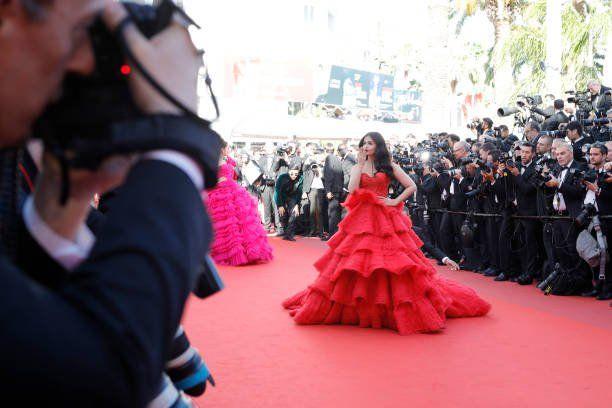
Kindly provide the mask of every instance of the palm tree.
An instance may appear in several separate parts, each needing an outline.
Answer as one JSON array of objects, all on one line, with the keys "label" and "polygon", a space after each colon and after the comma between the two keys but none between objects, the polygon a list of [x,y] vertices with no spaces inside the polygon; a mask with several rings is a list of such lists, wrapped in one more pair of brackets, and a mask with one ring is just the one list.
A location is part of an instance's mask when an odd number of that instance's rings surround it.
[{"label": "palm tree", "polygon": [[[589,79],[601,77],[603,66],[597,62],[598,52],[605,49],[607,39],[612,30],[612,11],[607,0],[599,1],[574,1],[564,4],[561,15],[562,30],[561,85],[562,89],[585,89],[586,83]],[[514,93],[534,93],[543,91],[546,77],[542,62],[546,60],[546,34],[545,30],[546,10],[546,0],[538,0],[524,9],[522,21],[513,25],[511,34],[502,46],[502,52],[508,56],[512,67],[512,73],[516,82]]]},{"label": "palm tree", "polygon": [[510,95],[512,87],[512,70],[507,59],[502,51],[504,45],[511,34],[511,28],[516,18],[526,6],[529,2],[526,0],[461,0],[453,2],[456,5],[450,18],[457,18],[457,33],[459,33],[465,20],[479,11],[484,11],[494,28],[494,44],[491,50],[489,60],[485,69],[489,74],[485,80],[495,88],[495,99],[500,102],[505,101]]}]

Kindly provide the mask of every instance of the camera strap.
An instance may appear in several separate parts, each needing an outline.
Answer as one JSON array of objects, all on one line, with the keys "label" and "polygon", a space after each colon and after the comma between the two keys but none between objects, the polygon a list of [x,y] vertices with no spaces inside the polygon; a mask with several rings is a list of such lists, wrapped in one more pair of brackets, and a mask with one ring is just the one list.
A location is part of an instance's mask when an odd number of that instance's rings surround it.
[{"label": "camera strap", "polygon": [[216,96],[212,88],[212,81],[208,72],[208,67],[204,65],[205,72],[204,75],[204,80],[209,92],[215,111],[215,118],[211,121],[203,119],[195,112],[190,109],[168,92],[149,72],[135,56],[128,44],[124,34],[125,28],[129,25],[134,23],[132,17],[128,15],[118,24],[114,31],[115,36],[119,42],[122,49],[127,59],[143,76],[149,84],[171,103],[181,110],[184,114],[195,121],[208,126],[219,118],[220,113]]}]

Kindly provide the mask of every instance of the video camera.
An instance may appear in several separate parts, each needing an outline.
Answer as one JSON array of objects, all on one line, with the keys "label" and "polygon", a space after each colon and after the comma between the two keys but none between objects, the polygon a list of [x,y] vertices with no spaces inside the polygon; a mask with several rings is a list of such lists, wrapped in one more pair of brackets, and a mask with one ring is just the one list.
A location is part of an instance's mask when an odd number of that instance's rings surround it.
[{"label": "video camera", "polygon": [[551,177],[549,174],[550,170],[555,166],[557,162],[550,153],[546,153],[538,158],[535,163],[534,170],[534,174],[533,179],[537,188],[543,188],[546,182],[550,181]]},{"label": "video camera", "polygon": [[586,91],[576,91],[572,90],[570,91],[566,91],[565,94],[572,95],[567,98],[567,102],[575,104],[577,108],[576,116],[579,120],[583,120],[589,116],[589,112],[593,110],[591,99],[591,94],[588,90]]},{"label": "video camera", "polygon": [[540,113],[537,112],[537,106],[542,105],[542,97],[539,95],[530,96],[522,95],[517,95],[516,106],[507,106],[498,108],[497,113],[499,117],[505,117],[513,115],[515,120],[514,127],[524,128],[529,121],[533,121],[541,123],[545,120]]}]

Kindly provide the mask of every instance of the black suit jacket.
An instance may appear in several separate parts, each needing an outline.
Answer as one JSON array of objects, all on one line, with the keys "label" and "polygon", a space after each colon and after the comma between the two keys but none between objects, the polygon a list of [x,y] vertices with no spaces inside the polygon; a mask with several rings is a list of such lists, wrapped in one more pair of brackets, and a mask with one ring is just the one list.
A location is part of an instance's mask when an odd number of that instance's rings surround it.
[{"label": "black suit jacket", "polygon": [[[580,212],[582,208],[586,192],[585,188],[580,184],[579,171],[583,171],[588,169],[588,166],[584,163],[574,160],[564,178],[560,188],[558,186],[555,192],[560,192],[563,196],[566,207],[566,209],[571,217],[576,217]],[[560,168],[555,169],[554,176],[559,179],[563,169],[559,167]]]},{"label": "black suit jacket", "polygon": [[[536,164],[534,159],[529,166],[525,167],[524,173],[514,177],[514,183],[516,187],[517,211],[519,215],[537,215],[537,190],[532,180],[533,177],[536,176],[535,168]],[[524,165],[519,165],[519,171],[522,171]]]},{"label": "black suit jacket", "polygon": [[342,163],[339,157],[334,154],[329,154],[326,158],[323,173],[323,180],[326,194],[330,192],[337,196],[339,196],[343,192],[344,184],[344,176]]},{"label": "black suit jacket", "polygon": [[561,111],[555,113],[551,116],[544,122],[542,126],[543,130],[547,131],[551,131],[558,130],[560,124],[565,123],[569,123],[569,119],[565,113]]},{"label": "black suit jacket", "polygon": [[439,184],[434,176],[429,175],[424,177],[421,185],[427,201],[428,207],[431,209],[440,209],[442,205],[442,198],[441,200],[442,190]]},{"label": "black suit jacket", "polygon": [[[466,211],[468,208],[468,200],[465,194],[469,191],[473,181],[473,178],[469,177],[464,177],[461,182],[453,177],[448,181],[447,190],[450,195],[449,198],[449,209],[455,211]],[[450,194],[450,185],[454,185],[453,190],[455,194]]]},{"label": "black suit jacket", "polygon": [[611,91],[611,88],[602,85],[600,91],[598,95],[592,95],[591,100],[593,107],[594,110],[599,111],[609,109],[609,108],[606,104],[606,98],[605,93]]},{"label": "black suit jacket", "polygon": [[591,136],[585,134],[582,138],[572,144],[573,154],[574,160],[586,163],[587,161],[584,153],[582,149],[585,144],[591,144],[594,142]]},{"label": "black suit jacket", "polygon": [[344,158],[341,159],[341,164],[343,175],[343,188],[348,189],[350,178],[351,171],[354,165],[356,165],[356,161],[355,157],[351,154],[347,154]]},{"label": "black suit jacket", "polygon": [[131,171],[122,190],[113,205],[113,210],[98,232],[99,238],[89,257],[68,280],[59,283],[54,291],[36,283],[4,257],[0,257],[0,320],[5,334],[0,337],[0,369],[3,374],[0,389],[3,393],[16,393],[25,407],[47,402],[55,406],[130,407],[144,406],[158,389],[161,373],[182,314],[185,301],[192,288],[211,239],[211,225],[204,209],[200,195],[189,178],[181,170],[170,164],[153,160],[140,162]]}]

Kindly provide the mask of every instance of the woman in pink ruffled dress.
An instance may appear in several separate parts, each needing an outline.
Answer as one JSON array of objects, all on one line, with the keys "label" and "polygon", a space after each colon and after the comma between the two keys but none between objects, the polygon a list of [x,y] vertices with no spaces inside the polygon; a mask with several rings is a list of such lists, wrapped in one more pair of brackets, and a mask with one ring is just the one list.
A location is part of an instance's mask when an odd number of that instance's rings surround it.
[{"label": "woman in pink ruffled dress", "polygon": [[222,153],[222,159],[219,166],[218,183],[214,189],[208,191],[205,203],[213,223],[215,235],[211,250],[211,256],[217,264],[235,266],[268,262],[273,258],[272,250],[258,212],[257,203],[247,190],[236,182],[235,161],[228,156],[228,147],[225,143]]}]

